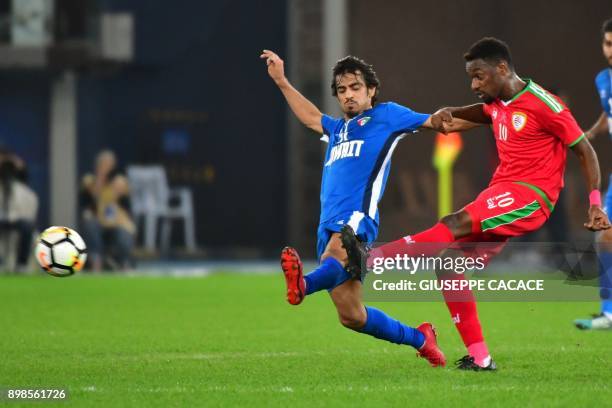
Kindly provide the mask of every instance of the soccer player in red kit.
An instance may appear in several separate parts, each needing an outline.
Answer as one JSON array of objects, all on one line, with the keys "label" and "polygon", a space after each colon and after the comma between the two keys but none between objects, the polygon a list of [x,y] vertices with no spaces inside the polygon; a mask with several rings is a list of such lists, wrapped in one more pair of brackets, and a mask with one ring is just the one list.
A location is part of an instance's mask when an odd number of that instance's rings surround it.
[{"label": "soccer player in red kit", "polygon": [[[515,72],[508,46],[503,41],[488,37],[477,41],[464,56],[472,90],[484,103],[461,107],[449,107],[441,109],[432,116],[432,123],[452,125],[454,129],[464,130],[477,126],[492,126],[500,162],[488,187],[473,201],[460,210],[444,217],[430,229],[387,244],[367,252],[347,227],[343,230],[342,237],[353,273],[361,273],[361,262],[366,260],[370,266],[374,259],[405,254],[412,256],[434,256],[454,242],[492,243],[485,251],[491,256],[499,252],[509,239],[536,230],[542,226],[550,216],[562,188],[567,149],[571,149],[578,157],[585,176],[590,202],[587,221],[583,226],[593,231],[610,228],[610,223],[597,198],[600,185],[600,172],[597,156],[567,107],[556,97],[531,80],[520,78]],[[476,371],[497,369],[484,340],[473,294],[469,289],[461,291],[459,300],[456,292],[443,291],[444,298],[457,328],[469,354],[457,361],[457,368]],[[464,274],[453,274],[440,279],[465,279]],[[447,245],[415,245],[415,243],[435,243]]]}]

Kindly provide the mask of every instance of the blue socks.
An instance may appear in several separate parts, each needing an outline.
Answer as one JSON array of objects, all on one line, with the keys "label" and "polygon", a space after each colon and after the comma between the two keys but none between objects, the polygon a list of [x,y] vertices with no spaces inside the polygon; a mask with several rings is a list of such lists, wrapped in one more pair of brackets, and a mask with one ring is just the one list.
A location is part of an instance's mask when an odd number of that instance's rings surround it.
[{"label": "blue socks", "polygon": [[325,289],[330,290],[341,284],[350,278],[350,275],[344,269],[339,261],[331,257],[329,257],[322,261],[318,268],[303,277],[306,283],[306,295],[309,295],[315,292]]},{"label": "blue socks", "polygon": [[612,314],[612,252],[607,251],[599,252],[600,270],[600,296],[602,300],[602,313]]},{"label": "blue socks", "polygon": [[[423,334],[414,328],[407,326],[396,320],[390,317],[383,312],[375,308],[366,306],[367,318],[365,326],[358,331],[362,333],[368,334],[379,339],[386,340],[393,343],[410,345],[418,349],[424,344],[425,338]],[[306,296],[324,289],[331,290],[351,278],[339,261],[331,257],[324,259],[316,270],[304,276],[306,287]]]},{"label": "blue socks", "polygon": [[393,343],[410,345],[418,349],[424,344],[425,338],[421,332],[414,328],[407,326],[385,314],[385,313],[375,308],[366,306],[367,318],[366,325],[359,331],[380,339],[386,340]]}]

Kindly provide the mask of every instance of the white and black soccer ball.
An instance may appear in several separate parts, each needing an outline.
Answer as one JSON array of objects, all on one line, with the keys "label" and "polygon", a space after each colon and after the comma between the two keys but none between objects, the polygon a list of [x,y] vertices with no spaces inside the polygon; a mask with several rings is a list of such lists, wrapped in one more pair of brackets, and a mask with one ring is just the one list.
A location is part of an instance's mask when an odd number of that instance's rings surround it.
[{"label": "white and black soccer ball", "polygon": [[48,228],[39,236],[36,248],[36,258],[44,271],[53,276],[60,277],[70,276],[82,269],[86,261],[87,253],[85,242],[77,232],[70,228],[59,226],[53,226]]}]

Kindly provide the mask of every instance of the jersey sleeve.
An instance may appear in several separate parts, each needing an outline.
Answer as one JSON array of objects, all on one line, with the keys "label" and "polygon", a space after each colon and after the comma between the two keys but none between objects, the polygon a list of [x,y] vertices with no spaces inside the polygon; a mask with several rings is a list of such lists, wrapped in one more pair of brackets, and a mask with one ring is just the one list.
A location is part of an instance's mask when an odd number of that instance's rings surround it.
[{"label": "jersey sleeve", "polygon": [[610,95],[610,75],[608,72],[608,68],[598,74],[595,79],[595,85],[599,95],[602,108],[606,113],[610,113],[610,98],[612,98],[612,95]]},{"label": "jersey sleeve", "polygon": [[423,125],[423,124],[430,116],[429,114],[417,113],[408,108],[398,104],[390,102],[392,103],[388,103],[387,113],[387,120],[393,131],[411,132],[416,130]]},{"label": "jersey sleeve", "polygon": [[321,123],[323,134],[320,140],[326,143],[329,143],[330,139],[335,128],[337,120],[330,116],[325,114],[323,114],[321,118]]},{"label": "jersey sleeve", "polygon": [[545,111],[545,128],[556,137],[560,139],[563,143],[569,147],[572,147],[585,137],[583,130],[579,126],[568,108],[564,108],[561,112],[557,113],[547,109]]}]

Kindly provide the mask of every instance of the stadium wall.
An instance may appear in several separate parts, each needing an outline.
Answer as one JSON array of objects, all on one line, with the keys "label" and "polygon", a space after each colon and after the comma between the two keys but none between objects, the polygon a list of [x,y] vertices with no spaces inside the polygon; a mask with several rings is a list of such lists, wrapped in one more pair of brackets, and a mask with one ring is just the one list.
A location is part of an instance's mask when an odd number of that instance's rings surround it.
[{"label": "stadium wall", "polygon": [[256,2],[233,1],[197,2],[191,1],[151,2],[131,1],[104,1],[105,11],[132,12],[135,23],[135,60],[129,65],[116,69],[81,74],[79,84],[80,173],[90,170],[96,153],[105,146],[116,150],[123,165],[138,163],[162,163],[166,167],[171,184],[189,186],[193,191],[196,210],[196,234],[200,244],[212,250],[236,248],[274,250],[285,240],[286,203],[285,194],[286,161],[285,106],[278,91],[269,80],[265,69],[258,57],[263,47],[274,49],[283,55],[286,50],[286,8],[284,0],[272,0],[263,8]]}]

